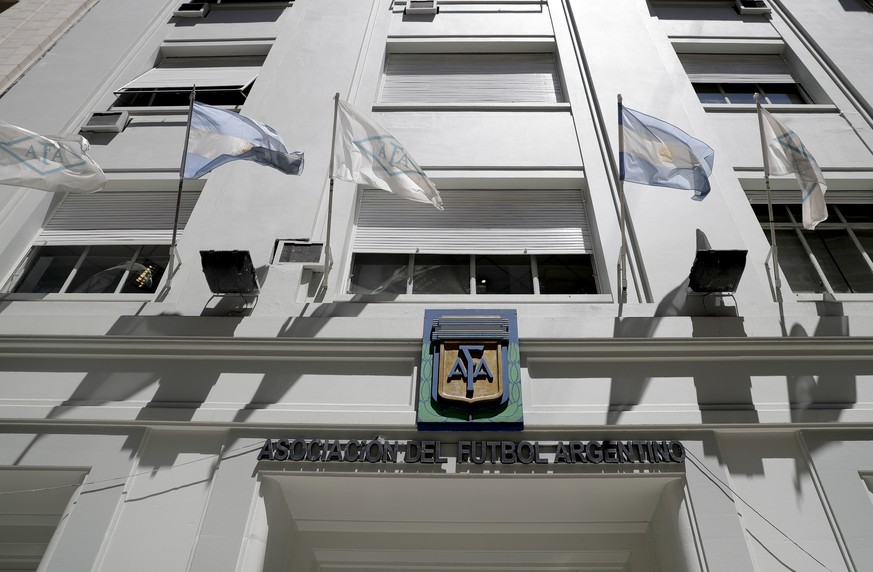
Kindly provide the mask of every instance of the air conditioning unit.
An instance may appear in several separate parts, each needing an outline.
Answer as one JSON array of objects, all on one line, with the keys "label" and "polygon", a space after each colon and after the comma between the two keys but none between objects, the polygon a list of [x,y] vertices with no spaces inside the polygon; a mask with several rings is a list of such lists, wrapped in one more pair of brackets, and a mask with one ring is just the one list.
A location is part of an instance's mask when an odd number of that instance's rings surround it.
[{"label": "air conditioning unit", "polygon": [[202,18],[208,13],[210,8],[208,3],[204,2],[193,2],[189,3],[184,3],[180,5],[174,10],[173,14],[175,17],[198,18]]},{"label": "air conditioning unit", "polygon": [[437,4],[437,0],[408,0],[404,10],[404,14],[417,15],[438,14],[439,9]]},{"label": "air conditioning unit", "polygon": [[91,115],[81,130],[87,132],[112,133],[119,133],[123,131],[128,121],[129,115],[127,111],[111,111],[109,112],[96,112]]},{"label": "air conditioning unit", "polygon": [[303,239],[280,239],[276,241],[275,250],[274,263],[287,264],[301,264],[304,269],[310,270],[316,272],[324,272],[326,260],[326,250],[323,243],[313,243]]},{"label": "air conditioning unit", "polygon": [[735,4],[737,12],[743,15],[760,14],[768,14],[772,11],[765,1],[766,0],[735,0]]}]

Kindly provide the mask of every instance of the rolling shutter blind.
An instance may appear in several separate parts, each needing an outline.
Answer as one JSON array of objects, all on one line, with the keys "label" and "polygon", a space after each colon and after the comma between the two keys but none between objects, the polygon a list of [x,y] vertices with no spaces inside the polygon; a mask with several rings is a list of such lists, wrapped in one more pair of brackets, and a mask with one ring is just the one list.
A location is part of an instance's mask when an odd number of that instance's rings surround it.
[{"label": "rolling shutter blind", "polygon": [[560,102],[564,101],[554,53],[468,54],[403,54],[388,55],[380,102],[386,103],[414,102],[437,103],[532,102]]},{"label": "rolling shutter blind", "polygon": [[[93,194],[68,195],[49,221],[37,240],[45,244],[59,245],[114,244],[169,244],[171,240],[177,193],[162,191],[101,191]],[[184,228],[199,197],[199,191],[182,192],[179,220],[179,231]]]},{"label": "rolling shutter blind", "polygon": [[680,60],[688,76],[692,83],[795,83],[787,63],[780,55],[772,54],[764,55],[722,54],[679,54]]},{"label": "rolling shutter blind", "polygon": [[553,253],[592,253],[593,245],[586,209],[580,190],[542,190],[506,191],[484,190],[441,190],[445,211],[439,212],[429,204],[414,202],[380,190],[365,190],[361,195],[353,248],[355,252],[386,253],[449,253],[472,254]]}]

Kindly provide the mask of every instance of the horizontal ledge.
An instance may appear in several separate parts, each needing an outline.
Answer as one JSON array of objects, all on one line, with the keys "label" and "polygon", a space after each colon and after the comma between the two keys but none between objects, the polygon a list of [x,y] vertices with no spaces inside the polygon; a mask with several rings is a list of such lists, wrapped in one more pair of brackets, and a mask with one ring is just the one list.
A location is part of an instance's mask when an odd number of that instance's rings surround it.
[{"label": "horizontal ledge", "polygon": [[423,54],[446,53],[546,53],[555,51],[555,41],[554,36],[484,36],[473,38],[466,36],[388,36],[386,47],[387,53],[419,53]]},{"label": "horizontal ledge", "polygon": [[785,45],[784,41],[780,38],[740,37],[712,36],[705,37],[697,36],[669,36],[669,40],[677,53],[742,54],[780,54],[784,51]]},{"label": "horizontal ledge", "polygon": [[[399,339],[369,340],[338,338],[316,340],[309,338],[234,338],[166,336],[160,337],[124,336],[0,336],[0,356],[7,358],[74,359],[94,359],[145,358],[183,360],[261,360],[298,361],[330,359],[348,361],[392,361],[418,358],[421,348],[421,339]],[[625,363],[631,362],[752,361],[782,360],[801,361],[837,361],[873,362],[873,337],[742,338],[690,338],[554,339],[520,340],[523,358],[578,362]]]},{"label": "horizontal ledge", "polygon": [[[838,113],[839,109],[835,105],[829,104],[765,104],[761,106],[770,112],[781,113]],[[703,104],[704,110],[708,112],[727,113],[756,113],[756,104]]]},{"label": "horizontal ledge", "polygon": [[566,102],[553,103],[519,102],[467,103],[420,103],[411,102],[407,103],[374,103],[371,111],[378,112],[387,112],[450,111],[454,112],[477,111],[523,111],[570,112],[571,108],[570,103]]}]

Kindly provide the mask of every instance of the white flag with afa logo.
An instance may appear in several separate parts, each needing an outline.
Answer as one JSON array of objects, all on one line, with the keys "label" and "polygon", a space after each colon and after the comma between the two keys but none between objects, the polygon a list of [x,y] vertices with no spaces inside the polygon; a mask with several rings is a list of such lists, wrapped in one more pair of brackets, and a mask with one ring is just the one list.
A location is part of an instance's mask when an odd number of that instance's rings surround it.
[{"label": "white flag with afa logo", "polygon": [[442,200],[434,184],[398,141],[381,126],[346,102],[338,99],[337,130],[334,145],[334,168],[333,177],[378,188],[414,201],[430,203],[438,209],[443,210]]},{"label": "white flag with afa logo", "polygon": [[758,106],[763,118],[764,139],[766,140],[771,175],[785,175],[794,173],[802,192],[802,207],[803,227],[808,230],[813,230],[817,224],[826,219],[828,215],[824,197],[827,187],[825,180],[817,163],[805,147],[796,133],[782,124],[763,108]]},{"label": "white flag with afa logo", "polygon": [[105,186],[107,179],[101,168],[88,156],[89,142],[80,135],[72,134],[45,137],[19,127],[0,121],[0,184],[5,185],[25,187],[52,192],[91,193],[101,190]]}]

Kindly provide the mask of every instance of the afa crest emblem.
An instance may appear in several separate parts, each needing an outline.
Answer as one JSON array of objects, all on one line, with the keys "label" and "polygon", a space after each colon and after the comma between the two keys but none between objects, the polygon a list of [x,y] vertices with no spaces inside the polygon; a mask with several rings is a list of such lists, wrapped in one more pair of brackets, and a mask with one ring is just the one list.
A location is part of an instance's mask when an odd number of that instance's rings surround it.
[{"label": "afa crest emblem", "polygon": [[520,430],[523,426],[519,360],[515,310],[486,310],[428,310],[425,314],[421,376],[419,387],[418,429],[445,429]]}]

